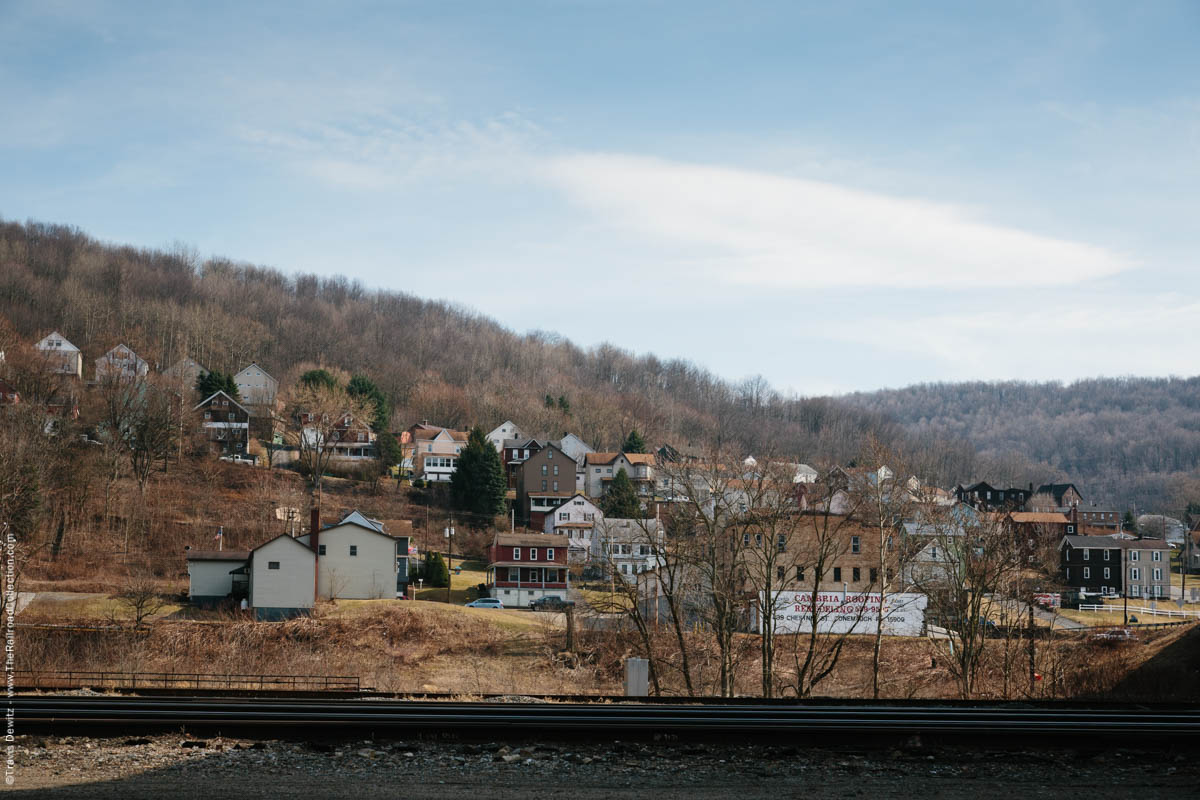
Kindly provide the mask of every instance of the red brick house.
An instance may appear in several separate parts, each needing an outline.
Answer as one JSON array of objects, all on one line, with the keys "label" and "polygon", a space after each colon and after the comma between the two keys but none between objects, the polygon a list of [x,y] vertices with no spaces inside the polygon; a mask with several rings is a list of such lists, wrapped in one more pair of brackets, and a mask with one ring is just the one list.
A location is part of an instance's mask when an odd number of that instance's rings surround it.
[{"label": "red brick house", "polygon": [[502,601],[506,607],[524,606],[541,597],[555,596],[564,600],[568,599],[569,579],[567,567],[568,550],[566,538],[560,536],[533,534],[497,534],[489,550],[488,583],[489,595]]}]

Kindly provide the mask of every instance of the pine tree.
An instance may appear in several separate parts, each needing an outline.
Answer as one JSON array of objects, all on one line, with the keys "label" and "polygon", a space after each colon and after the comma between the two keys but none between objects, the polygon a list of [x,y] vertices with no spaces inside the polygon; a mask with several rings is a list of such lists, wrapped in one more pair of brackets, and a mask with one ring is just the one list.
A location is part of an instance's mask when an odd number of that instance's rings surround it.
[{"label": "pine tree", "polygon": [[632,429],[626,438],[621,448],[623,453],[630,453],[641,454],[646,452],[646,443],[640,434],[636,429]]},{"label": "pine tree", "polygon": [[202,398],[206,399],[218,391],[223,391],[234,400],[239,400],[239,394],[237,386],[232,375],[216,370],[208,372],[201,373],[197,379],[195,388]]},{"label": "pine tree", "polygon": [[504,512],[507,487],[504,470],[497,450],[486,438],[481,428],[477,427],[470,432],[467,444],[460,453],[456,469],[451,478],[450,487],[451,502],[455,509],[475,515],[474,522],[481,526]]},{"label": "pine tree", "polygon": [[445,560],[439,552],[429,552],[426,556],[424,571],[424,579],[426,584],[432,587],[445,587],[449,585],[450,575]]},{"label": "pine tree", "polygon": [[601,501],[601,508],[607,518],[632,519],[641,517],[641,505],[632,482],[624,468],[620,468]]}]

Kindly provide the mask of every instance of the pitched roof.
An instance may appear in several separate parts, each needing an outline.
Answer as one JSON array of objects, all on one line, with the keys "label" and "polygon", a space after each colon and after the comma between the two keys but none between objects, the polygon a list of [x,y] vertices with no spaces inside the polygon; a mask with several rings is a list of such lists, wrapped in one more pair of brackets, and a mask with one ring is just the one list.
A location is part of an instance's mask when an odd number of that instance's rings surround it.
[{"label": "pitched roof", "polygon": [[493,541],[494,545],[509,546],[534,545],[539,546],[566,546],[566,539],[560,535],[545,533],[531,533],[527,534],[509,533],[497,533]]},{"label": "pitched roof", "polygon": [[412,426],[409,430],[413,434],[413,439],[430,440],[435,438],[440,434],[444,432],[457,441],[468,441],[468,433],[463,431],[459,431],[440,426],[431,425],[419,423]]},{"label": "pitched roof", "polygon": [[619,451],[617,452],[597,452],[587,453],[585,457],[585,463],[590,464],[605,465],[611,463],[623,455],[630,464],[653,464],[657,461],[655,454],[624,453]]},{"label": "pitched roof", "polygon": [[222,395],[248,415],[249,413],[244,407],[222,390],[218,390],[195,406],[192,411],[197,410],[204,406],[212,400],[218,395]]},{"label": "pitched roof", "polygon": [[1054,497],[1055,502],[1061,505],[1065,494],[1070,489],[1074,489],[1076,493],[1082,497],[1082,493],[1071,483],[1064,483],[1062,484],[1044,484],[1038,487],[1035,494],[1048,494]]},{"label": "pitched roof", "polygon": [[[50,349],[62,352],[79,352],[79,349],[68,340],[61,334],[56,329],[39,341],[35,346],[38,349]],[[47,347],[46,342],[51,339],[58,339],[62,341],[62,346],[55,348]]]},{"label": "pitched roof", "polygon": [[1122,548],[1123,544],[1126,540],[1108,536],[1100,536],[1068,535],[1063,538],[1063,544],[1082,549],[1091,548],[1118,549]]}]

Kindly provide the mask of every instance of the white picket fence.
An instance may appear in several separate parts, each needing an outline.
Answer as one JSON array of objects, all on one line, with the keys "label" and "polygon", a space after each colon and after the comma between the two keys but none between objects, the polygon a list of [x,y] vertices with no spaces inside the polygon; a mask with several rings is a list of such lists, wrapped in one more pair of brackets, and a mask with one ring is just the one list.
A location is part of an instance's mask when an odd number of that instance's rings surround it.
[{"label": "white picket fence", "polygon": [[[1157,608],[1153,608],[1142,606],[1128,606],[1128,612],[1134,614],[1143,614],[1147,615],[1186,618],[1200,618],[1200,610]],[[1079,611],[1095,611],[1119,613],[1125,610],[1123,606],[1117,605],[1087,604],[1080,604]]]}]

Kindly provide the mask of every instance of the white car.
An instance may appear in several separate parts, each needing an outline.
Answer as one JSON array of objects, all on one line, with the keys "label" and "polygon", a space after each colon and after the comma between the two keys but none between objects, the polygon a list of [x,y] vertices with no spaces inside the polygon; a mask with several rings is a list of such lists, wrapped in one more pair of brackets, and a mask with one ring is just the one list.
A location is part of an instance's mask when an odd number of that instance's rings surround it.
[{"label": "white car", "polygon": [[503,609],[504,607],[503,603],[498,598],[480,598],[465,604],[467,607],[480,608],[496,608]]}]

